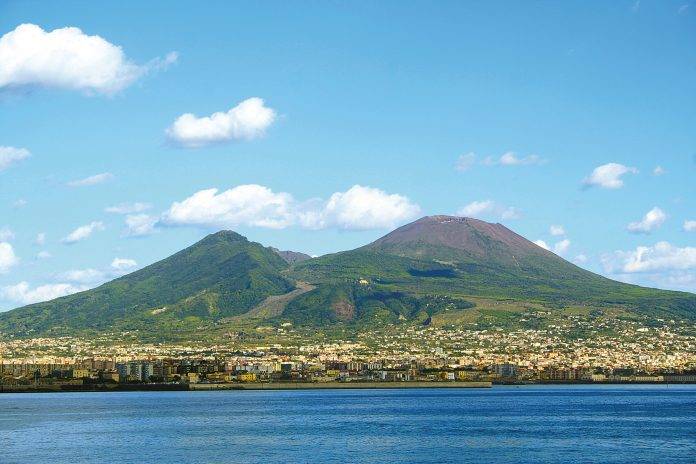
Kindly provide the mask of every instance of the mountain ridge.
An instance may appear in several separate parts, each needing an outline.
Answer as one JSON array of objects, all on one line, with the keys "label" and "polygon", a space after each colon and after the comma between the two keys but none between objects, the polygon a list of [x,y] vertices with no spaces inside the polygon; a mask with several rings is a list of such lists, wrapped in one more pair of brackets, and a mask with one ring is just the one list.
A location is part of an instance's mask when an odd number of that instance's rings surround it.
[{"label": "mountain ridge", "polygon": [[[165,338],[169,332],[196,330],[230,320],[241,320],[254,308],[271,323],[319,326],[338,323],[357,324],[376,324],[421,323],[444,311],[464,311],[473,307],[475,298],[502,299],[537,304],[552,309],[573,307],[620,308],[643,315],[696,318],[696,294],[647,288],[616,282],[583,269],[544,249],[504,226],[474,219],[440,215],[427,216],[398,228],[373,242],[355,249],[309,259],[299,253],[283,256],[279,250],[253,242],[233,231],[219,231],[156,263],[93,289],[46,302],[26,306],[0,314],[0,335],[9,336],[54,335],[85,331],[134,330],[158,332]],[[283,301],[269,310],[258,310],[275,301]]]}]

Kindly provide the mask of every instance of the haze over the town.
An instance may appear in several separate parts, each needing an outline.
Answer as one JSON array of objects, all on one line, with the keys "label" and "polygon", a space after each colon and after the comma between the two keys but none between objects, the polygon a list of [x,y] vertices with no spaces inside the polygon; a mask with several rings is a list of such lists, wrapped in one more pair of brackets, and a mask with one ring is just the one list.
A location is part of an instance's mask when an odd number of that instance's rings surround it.
[{"label": "haze over the town", "polygon": [[376,4],[317,3],[310,11],[280,1],[271,8],[249,4],[242,10],[225,2],[175,10],[166,2],[120,6],[116,4],[1,2],[0,9],[0,311],[45,300],[95,286],[169,256],[219,229],[231,229],[265,245],[317,255],[358,247],[426,214],[460,215],[498,222],[577,265],[617,280],[666,289],[696,290],[696,5],[683,1],[616,1],[591,10],[576,2],[538,4],[532,14],[525,5],[380,2]]}]

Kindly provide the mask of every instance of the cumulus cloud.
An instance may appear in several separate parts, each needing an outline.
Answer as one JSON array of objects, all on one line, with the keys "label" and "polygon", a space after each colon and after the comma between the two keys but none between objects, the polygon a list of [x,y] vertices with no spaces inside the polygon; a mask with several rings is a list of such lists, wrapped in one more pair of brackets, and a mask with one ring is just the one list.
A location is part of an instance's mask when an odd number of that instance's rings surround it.
[{"label": "cumulus cloud", "polygon": [[65,237],[61,242],[68,244],[72,244],[83,240],[89,237],[96,231],[100,231],[105,229],[103,223],[99,221],[94,221],[89,224],[78,227]]},{"label": "cumulus cloud", "polygon": [[67,89],[82,91],[90,95],[97,94],[112,95],[122,90],[150,71],[162,69],[177,61],[176,52],[169,53],[164,59],[155,59],[144,65],[135,64],[126,57],[122,49],[97,35],[88,35],[75,27],[65,27],[48,32],[33,24],[22,24],[0,38],[0,88],[22,88],[41,87]]},{"label": "cumulus cloud", "polygon": [[562,256],[563,255],[567,252],[570,246],[571,242],[569,239],[563,239],[555,244],[554,247],[554,253],[555,253]]},{"label": "cumulus cloud", "polygon": [[588,261],[588,257],[584,254],[578,254],[573,258],[573,262],[574,262],[577,264],[583,264],[587,262]]},{"label": "cumulus cloud", "polygon": [[137,266],[137,262],[133,259],[116,257],[108,267],[97,269],[93,268],[77,269],[69,270],[56,275],[56,280],[82,284],[92,287],[96,285],[121,276],[131,271]]},{"label": "cumulus cloud", "polygon": [[539,239],[532,242],[534,243],[538,246],[545,249],[550,251],[551,249],[547,242],[543,240]]},{"label": "cumulus cloud", "polygon": [[667,216],[659,207],[654,207],[644,215],[642,219],[639,221],[629,223],[627,227],[628,231],[635,233],[649,233],[662,225],[667,218]]},{"label": "cumulus cloud", "polygon": [[553,236],[560,236],[565,235],[565,230],[563,226],[561,225],[551,225],[549,229],[550,234]]},{"label": "cumulus cloud", "polygon": [[105,212],[119,214],[129,214],[140,213],[148,210],[152,208],[152,205],[148,203],[138,202],[131,203],[122,203],[105,208]]},{"label": "cumulus cloud", "polygon": [[662,167],[659,165],[653,169],[653,175],[656,176],[660,176],[666,173],[666,170]]},{"label": "cumulus cloud", "polygon": [[455,214],[458,216],[472,217],[482,219],[490,218],[509,219],[517,219],[521,217],[521,213],[517,208],[501,205],[492,200],[483,200],[481,201],[474,201],[459,209]]},{"label": "cumulus cloud", "polygon": [[47,251],[44,250],[37,253],[36,258],[39,259],[47,259],[52,257],[51,253]]},{"label": "cumulus cloud", "polygon": [[404,196],[396,194],[389,194],[379,189],[357,185],[344,192],[333,193],[320,212],[320,219],[316,225],[321,228],[334,226],[343,229],[373,229],[392,228],[404,221],[416,217],[420,212],[420,208]]},{"label": "cumulus cloud", "polygon": [[686,220],[683,224],[683,230],[689,232],[696,232],[696,220]]},{"label": "cumulus cloud", "polygon": [[47,301],[88,289],[86,286],[77,286],[66,283],[49,284],[31,288],[28,282],[23,281],[15,285],[0,287],[0,297],[5,300],[24,305]]},{"label": "cumulus cloud", "polygon": [[588,188],[593,186],[597,186],[608,189],[617,189],[623,187],[624,183],[622,177],[626,174],[637,174],[638,170],[633,167],[628,167],[618,163],[609,163],[596,167],[590,175],[586,178],[583,181],[584,186]]},{"label": "cumulus cloud", "polygon": [[503,154],[498,161],[498,163],[504,166],[529,165],[536,165],[543,164],[544,160],[537,155],[529,155],[525,157],[519,157],[513,152],[508,152]]},{"label": "cumulus cloud", "polygon": [[[17,148],[9,146],[0,146],[0,172],[6,169],[20,161],[25,159],[31,156],[31,154],[27,149],[23,148]],[[0,64],[0,74],[2,71],[2,67]]]},{"label": "cumulus cloud", "polygon": [[198,148],[208,145],[236,140],[250,140],[263,136],[266,130],[276,119],[276,111],[266,106],[261,98],[254,97],[243,101],[226,112],[216,112],[209,116],[199,117],[191,113],[186,113],[178,117],[170,127],[166,130],[166,134],[170,141],[182,147],[189,148]]},{"label": "cumulus cloud", "polygon": [[631,283],[642,283],[650,285],[694,292],[696,291],[696,248],[675,246],[665,241],[661,241],[652,246],[639,246],[632,250],[624,251],[620,250],[601,256],[601,261],[605,272],[616,279]]},{"label": "cumulus cloud", "polygon": [[553,247],[549,245],[546,241],[539,239],[533,242],[538,246],[554,253],[561,256],[565,254],[568,250],[572,242],[568,239],[564,239],[555,243]]},{"label": "cumulus cloud", "polygon": [[22,208],[28,204],[28,201],[20,198],[13,202],[12,207],[16,209]]},{"label": "cumulus cloud", "polygon": [[98,174],[81,179],[68,182],[67,185],[71,187],[79,187],[90,186],[100,184],[108,181],[114,178],[113,174],[107,172]]},{"label": "cumulus cloud", "polygon": [[15,254],[14,250],[11,244],[6,242],[0,242],[0,274],[7,273],[11,268],[19,263],[19,258]]},{"label": "cumulus cloud", "polygon": [[466,205],[460,209],[457,213],[457,215],[474,217],[492,211],[496,204],[491,200],[484,200],[482,201],[474,201]]},{"label": "cumulus cloud", "polygon": [[156,232],[156,226],[159,220],[158,216],[153,216],[145,214],[138,214],[134,215],[127,215],[125,219],[126,229],[125,235],[132,237],[140,237],[150,235]]},{"label": "cumulus cloud", "polygon": [[634,273],[655,271],[676,270],[684,270],[696,268],[696,247],[677,247],[665,241],[661,241],[652,246],[638,246],[635,250],[623,251],[617,251],[613,254],[603,256],[602,261],[606,271],[611,272],[618,271],[628,273]]},{"label": "cumulus cloud", "polygon": [[294,200],[289,193],[277,193],[266,187],[259,185],[251,184],[238,186],[222,192],[214,188],[199,191],[180,202],[174,202],[168,210],[163,214],[163,221],[168,224],[181,225],[198,225],[220,227],[243,225],[280,229],[292,225],[294,218]]},{"label": "cumulus cloud", "polygon": [[273,191],[265,186],[252,184],[238,186],[222,192],[215,188],[202,190],[179,202],[175,202],[161,215],[160,223],[167,225],[191,225],[207,227],[227,227],[248,226],[278,229],[294,226],[312,229],[320,229],[332,227],[343,229],[366,229],[389,228],[414,217],[420,212],[420,208],[406,197],[396,194],[390,194],[379,189],[356,185],[344,192],[336,192],[326,201],[315,199],[304,202],[297,201],[289,193]]}]

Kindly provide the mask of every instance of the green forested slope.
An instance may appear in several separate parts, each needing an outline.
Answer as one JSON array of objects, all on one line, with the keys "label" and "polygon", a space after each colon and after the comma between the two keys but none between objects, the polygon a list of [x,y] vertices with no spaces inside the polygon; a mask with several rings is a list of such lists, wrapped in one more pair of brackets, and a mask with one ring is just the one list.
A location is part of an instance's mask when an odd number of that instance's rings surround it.
[{"label": "green forested slope", "polygon": [[223,231],[209,236],[188,248],[152,265],[91,290],[14,310],[0,315],[0,332],[16,334],[47,333],[69,333],[74,330],[92,329],[105,330],[121,327],[147,329],[149,324],[156,322],[158,328],[167,328],[166,322],[176,323],[189,317],[191,321],[216,319],[245,312],[269,295],[286,293],[295,287],[280,272],[289,266],[278,254],[233,232]]},{"label": "green forested slope", "polygon": [[[500,225],[466,218],[431,216],[408,224],[359,249],[289,263],[273,249],[264,247],[230,231],[219,232],[164,260],[91,290],[0,314],[0,336],[24,336],[70,334],[85,331],[135,330],[168,336],[175,333],[202,329],[240,319],[231,317],[245,314],[270,296],[289,293],[301,281],[314,290],[289,295],[280,315],[274,311],[263,324],[289,322],[296,325],[317,326],[339,323],[358,325],[411,322],[420,323],[443,311],[469,309],[477,298],[512,301],[552,309],[575,307],[596,308],[615,308],[651,317],[696,319],[696,294],[653,289],[620,283],[579,268]],[[260,318],[250,318],[254,324],[261,323]]]}]

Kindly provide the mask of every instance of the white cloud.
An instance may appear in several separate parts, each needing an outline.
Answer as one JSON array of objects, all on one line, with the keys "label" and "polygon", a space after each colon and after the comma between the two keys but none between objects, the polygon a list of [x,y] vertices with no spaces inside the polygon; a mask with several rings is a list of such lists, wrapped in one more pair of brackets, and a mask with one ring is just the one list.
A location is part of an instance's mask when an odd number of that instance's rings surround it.
[{"label": "white cloud", "polygon": [[217,112],[205,117],[198,117],[191,113],[180,115],[166,131],[168,138],[178,145],[188,148],[196,148],[212,144],[236,140],[249,140],[263,136],[266,130],[274,121],[276,117],[276,111],[264,105],[264,99],[254,97],[243,101],[226,112]]},{"label": "white cloud", "polygon": [[11,229],[7,227],[2,227],[4,228],[0,228],[0,242],[3,242],[12,240],[16,237],[14,233]]},{"label": "white cloud", "polygon": [[500,214],[501,219],[518,219],[522,216],[520,210],[514,207],[504,207],[501,213]]},{"label": "white cloud", "polygon": [[[14,164],[31,156],[30,152],[26,149],[22,148],[17,148],[9,146],[0,146],[0,172],[8,168]],[[0,74],[2,71],[2,67],[0,64]]]},{"label": "white cloud", "polygon": [[498,163],[504,166],[529,165],[539,165],[544,163],[545,161],[537,155],[529,155],[525,157],[519,157],[513,152],[508,152],[503,154],[498,161]]},{"label": "white cloud", "polygon": [[617,251],[612,255],[607,255],[603,256],[602,261],[606,271],[611,272],[618,271],[628,273],[632,273],[671,270],[684,270],[696,268],[696,247],[676,247],[665,241],[661,241],[652,246],[638,246],[635,250],[623,251]]},{"label": "white cloud", "polygon": [[75,286],[71,284],[63,283],[42,285],[34,288],[31,288],[28,282],[23,281],[15,285],[2,287],[0,289],[0,297],[7,300],[20,304],[26,305],[50,300],[85,290],[89,287],[82,286]]},{"label": "white cloud", "polygon": [[46,233],[40,232],[42,233],[38,233],[35,239],[34,243],[37,245],[41,246],[45,244],[46,240]]},{"label": "white cloud", "polygon": [[565,254],[568,250],[570,246],[571,242],[569,239],[563,239],[555,244],[554,247],[554,253],[561,256]]},{"label": "white cloud", "polygon": [[36,256],[37,259],[47,259],[52,257],[51,253],[48,253],[50,252],[43,250],[45,251],[40,251]]},{"label": "white cloud", "polygon": [[126,271],[133,268],[133,267],[137,266],[137,262],[135,260],[127,258],[118,258],[118,257],[113,260],[111,264],[111,268],[117,271]]},{"label": "white cloud", "polygon": [[93,232],[98,231],[104,230],[105,228],[102,222],[98,221],[94,221],[89,224],[78,227],[65,237],[62,241],[67,244],[75,243],[83,240],[91,236]]},{"label": "white cloud", "polygon": [[480,218],[518,219],[521,215],[520,211],[517,208],[501,205],[491,200],[483,200],[481,201],[474,201],[459,209],[456,213],[457,216]]},{"label": "white cloud", "polygon": [[677,11],[679,15],[686,14],[686,13],[689,9],[689,4],[682,4],[678,9]]},{"label": "white cloud", "polygon": [[491,212],[495,207],[495,203],[491,200],[484,200],[482,201],[474,201],[466,205],[459,210],[458,209],[457,215],[462,216],[475,217],[487,213]]},{"label": "white cloud", "polygon": [[145,214],[138,214],[136,215],[127,215],[125,219],[126,227],[125,236],[137,237],[150,235],[156,232],[155,228],[159,220],[158,217]]},{"label": "white cloud", "polygon": [[574,262],[577,264],[583,264],[587,262],[588,261],[588,257],[584,254],[578,254],[573,258],[573,262]]},{"label": "white cloud", "polygon": [[660,176],[666,173],[666,170],[662,167],[658,165],[653,170],[653,175],[656,176]]},{"label": "white cloud", "polygon": [[276,193],[266,187],[254,184],[238,186],[228,190],[221,192],[214,188],[199,191],[180,202],[174,202],[164,214],[163,221],[168,224],[181,225],[197,225],[217,227],[225,227],[241,225],[275,228],[283,228],[292,224],[294,218],[293,213],[294,201],[291,195],[287,193]]},{"label": "white cloud", "polygon": [[140,213],[149,210],[152,206],[150,203],[136,202],[133,203],[122,203],[105,208],[105,212],[111,213],[122,214],[127,214]]},{"label": "white cloud", "polygon": [[553,251],[556,255],[564,255],[568,250],[570,246],[571,242],[569,239],[564,239],[555,243],[552,248],[545,240],[538,239],[533,242],[538,246],[545,249],[549,251]]},{"label": "white cloud", "polygon": [[90,94],[112,95],[122,90],[150,71],[162,69],[178,60],[176,53],[170,53],[163,59],[156,59],[145,65],[137,65],[128,59],[121,48],[96,35],[87,35],[75,27],[66,27],[47,32],[37,25],[31,24],[23,24],[0,37],[0,88],[44,87],[77,90]]},{"label": "white cloud", "polygon": [[696,220],[686,220],[683,225],[683,230],[689,232],[696,232]]},{"label": "white cloud", "polygon": [[[515,152],[509,151],[499,157],[489,156],[484,157],[479,163],[480,165],[487,166],[512,166],[535,165],[540,165],[545,164],[547,160],[537,155],[530,155],[522,157],[518,156]],[[464,155],[460,155],[455,165],[455,169],[459,171],[466,171],[476,165],[477,156],[473,151]]]},{"label": "white cloud", "polygon": [[0,274],[7,273],[9,270],[11,268],[19,263],[19,258],[15,254],[12,245],[6,242],[0,242]]},{"label": "white cloud", "polygon": [[113,174],[106,172],[108,173],[102,173],[87,177],[87,178],[72,181],[67,183],[68,186],[73,187],[79,187],[90,186],[100,184],[108,181],[114,178]]},{"label": "white cloud", "polygon": [[561,225],[551,225],[549,229],[550,234],[553,236],[561,236],[566,234],[565,230],[563,226]]},{"label": "white cloud", "polygon": [[649,233],[662,225],[667,218],[667,216],[659,207],[654,207],[644,215],[644,217],[639,221],[629,223],[627,227],[628,231],[635,233]]},{"label": "white cloud", "polygon": [[28,201],[20,198],[14,202],[13,202],[12,206],[17,209],[22,208],[28,204]]},{"label": "white cloud", "polygon": [[623,179],[621,177],[626,174],[637,174],[638,170],[633,167],[629,167],[616,163],[609,163],[596,167],[590,175],[582,181],[586,187],[597,186],[608,189],[617,189],[623,187],[624,183]]},{"label": "white cloud", "polygon": [[519,157],[515,152],[509,151],[497,158],[490,156],[485,157],[481,162],[482,165],[489,166],[494,166],[498,165],[503,166],[541,165],[547,161],[537,155],[530,155],[523,157]]},{"label": "white cloud", "polygon": [[137,262],[133,259],[116,257],[111,263],[109,267],[98,269],[90,268],[69,270],[56,275],[56,280],[82,284],[93,286],[124,275],[137,266]]},{"label": "white cloud", "polygon": [[612,277],[630,283],[640,283],[667,288],[696,292],[696,247],[678,247],[663,241],[651,246],[638,246],[635,250],[623,251],[616,251],[612,254],[604,254],[601,259],[604,270]]},{"label": "white cloud", "polygon": [[466,154],[460,155],[455,165],[455,169],[459,171],[466,171],[475,165],[476,159],[476,154],[472,152]]},{"label": "white cloud", "polygon": [[550,247],[544,240],[539,239],[532,242],[534,243],[538,246],[545,249],[550,251],[551,248]]},{"label": "white cloud", "polygon": [[199,191],[180,202],[174,202],[161,218],[162,223],[170,225],[194,225],[206,227],[224,227],[249,226],[279,229],[294,226],[312,229],[319,229],[333,227],[344,229],[365,229],[388,228],[414,217],[420,212],[420,208],[406,197],[396,194],[390,194],[375,188],[356,185],[344,192],[336,192],[326,201],[315,199],[305,202],[298,202],[289,193],[273,191],[265,186],[252,184],[238,186],[222,192],[215,188]]},{"label": "white cloud", "polygon": [[398,194],[389,194],[379,189],[359,185],[355,185],[345,192],[337,192],[332,195],[322,210],[320,223],[321,227],[333,226],[343,229],[371,229],[392,228],[404,221],[414,218],[420,213],[420,208],[406,197]]}]

